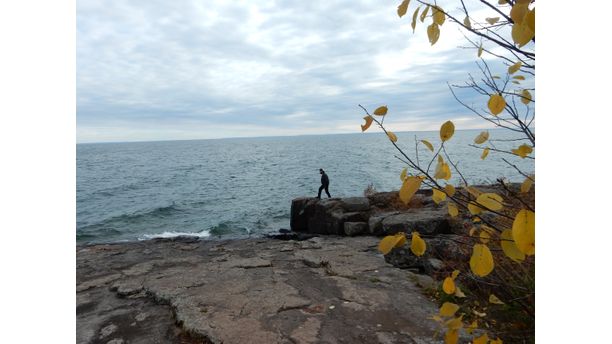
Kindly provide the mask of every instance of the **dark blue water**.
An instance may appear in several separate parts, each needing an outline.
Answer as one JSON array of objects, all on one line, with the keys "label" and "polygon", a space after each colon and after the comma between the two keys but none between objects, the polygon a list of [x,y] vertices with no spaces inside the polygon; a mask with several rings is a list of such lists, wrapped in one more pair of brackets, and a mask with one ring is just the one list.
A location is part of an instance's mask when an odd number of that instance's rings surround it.
[{"label": "dark blue water", "polygon": [[[384,134],[359,134],[312,136],[126,143],[77,144],[77,242],[109,242],[186,234],[202,236],[240,236],[265,233],[289,227],[290,203],[293,198],[303,196],[316,196],[320,182],[319,168],[325,169],[330,177],[330,192],[333,197],[359,196],[370,183],[379,191],[397,190],[400,186],[399,175],[404,165],[394,157],[396,151]],[[494,182],[497,177],[504,176],[511,181],[522,181],[524,177],[500,160],[505,157],[525,172],[534,172],[534,161],[492,152],[486,160],[480,160],[481,151],[468,146],[480,131],[457,131],[447,145],[447,150],[470,183]],[[439,146],[438,132],[397,133],[398,143],[410,156],[415,157],[414,134]],[[516,134],[503,130],[490,130],[491,139],[515,139]],[[420,144],[419,155],[422,164],[426,166],[433,154]],[[516,148],[521,142],[494,142],[498,150]],[[452,184],[459,185],[458,176],[453,172]]]}]

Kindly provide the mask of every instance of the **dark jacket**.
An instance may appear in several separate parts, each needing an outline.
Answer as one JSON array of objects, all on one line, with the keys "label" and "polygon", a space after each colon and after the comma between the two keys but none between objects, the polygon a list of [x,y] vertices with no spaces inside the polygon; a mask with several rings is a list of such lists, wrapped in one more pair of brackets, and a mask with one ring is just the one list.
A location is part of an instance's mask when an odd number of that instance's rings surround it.
[{"label": "dark jacket", "polygon": [[321,177],[321,184],[324,185],[329,185],[329,179],[326,173],[324,172]]}]

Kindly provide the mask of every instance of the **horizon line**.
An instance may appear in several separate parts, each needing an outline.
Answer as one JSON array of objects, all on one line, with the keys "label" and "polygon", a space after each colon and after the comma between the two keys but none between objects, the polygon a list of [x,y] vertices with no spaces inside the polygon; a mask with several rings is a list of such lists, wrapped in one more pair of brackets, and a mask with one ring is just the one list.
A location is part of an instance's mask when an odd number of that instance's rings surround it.
[{"label": "horizon line", "polygon": [[[172,139],[150,140],[126,141],[108,141],[86,142],[76,142],[76,145],[93,144],[130,143],[143,143],[166,142],[189,141],[217,140],[238,139],[272,138],[291,137],[316,136],[345,135],[363,134],[367,135],[384,134],[384,132],[343,132],[341,133],[309,134],[287,135],[275,135],[253,136],[238,136],[214,138],[204,138],[182,139]],[[503,130],[504,128],[496,128],[482,128],[460,129],[456,129],[456,131],[492,130]],[[424,132],[435,132],[438,130],[412,130],[408,131],[395,131],[395,133]]]}]

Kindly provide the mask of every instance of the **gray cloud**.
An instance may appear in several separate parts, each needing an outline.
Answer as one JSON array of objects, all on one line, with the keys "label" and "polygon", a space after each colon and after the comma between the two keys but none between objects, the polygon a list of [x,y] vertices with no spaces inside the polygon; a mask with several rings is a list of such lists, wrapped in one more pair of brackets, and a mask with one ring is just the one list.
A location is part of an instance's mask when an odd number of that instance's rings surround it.
[{"label": "gray cloud", "polygon": [[390,109],[389,124],[398,123],[398,128],[405,130],[431,129],[439,126],[444,119],[472,117],[452,99],[445,82],[462,82],[469,71],[474,71],[475,52],[456,49],[459,35],[453,27],[447,27],[436,46],[430,47],[425,35],[425,24],[419,24],[415,36],[409,26],[410,19],[396,17],[394,5],[374,2],[319,1],[270,1],[257,4],[247,1],[145,1],[115,1],[105,2],[80,0],[77,4],[77,142],[204,138],[346,132],[358,132],[363,116],[357,104],[372,108],[386,103]]}]

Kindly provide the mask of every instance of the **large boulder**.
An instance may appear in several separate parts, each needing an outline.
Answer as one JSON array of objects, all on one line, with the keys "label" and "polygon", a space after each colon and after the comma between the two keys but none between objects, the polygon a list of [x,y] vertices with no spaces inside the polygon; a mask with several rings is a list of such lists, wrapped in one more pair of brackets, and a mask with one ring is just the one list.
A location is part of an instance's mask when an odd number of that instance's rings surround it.
[{"label": "large boulder", "polygon": [[364,197],[355,197],[343,199],[334,198],[330,199],[304,198],[297,198],[292,201],[291,212],[291,230],[297,232],[304,232],[314,234],[322,234],[345,235],[344,222],[367,222],[368,218],[369,201]]},{"label": "large boulder", "polygon": [[370,203],[367,197],[350,197],[348,198],[344,198],[341,200],[343,209],[349,212],[353,212],[368,211],[370,208]]},{"label": "large boulder", "polygon": [[399,191],[384,192],[380,192],[368,195],[367,197],[369,200],[371,206],[380,209],[401,209],[420,208],[433,205],[431,194],[432,191],[428,189],[419,189],[408,204],[404,204],[399,198]]},{"label": "large boulder", "polygon": [[308,228],[308,219],[311,215],[312,210],[313,210],[312,206],[307,206],[315,199],[311,198],[301,197],[303,198],[297,198],[292,200],[291,207],[290,226],[292,231],[306,232]]},{"label": "large boulder", "polygon": [[384,234],[382,223],[385,218],[390,216],[400,214],[397,210],[392,212],[386,212],[375,214],[370,216],[368,222],[368,230],[371,235],[380,236]]},{"label": "large boulder", "polygon": [[394,191],[390,192],[379,192],[374,194],[368,195],[368,197],[370,204],[376,206],[380,208],[386,208],[391,206],[395,201],[399,199],[399,195],[398,191]]},{"label": "large boulder", "polygon": [[[301,232],[306,232],[320,234],[328,234],[325,228],[328,227],[325,222],[330,222],[333,212],[342,213],[342,208],[339,199],[335,198],[330,199],[304,198],[297,198],[292,201],[290,225],[292,231]],[[343,227],[337,230],[332,230],[334,232],[342,233]]]},{"label": "large boulder", "polygon": [[413,231],[428,235],[439,234],[451,234],[451,228],[445,208],[422,208],[410,210],[396,215],[386,216],[382,222],[382,234],[389,235],[401,232],[409,233]]}]

